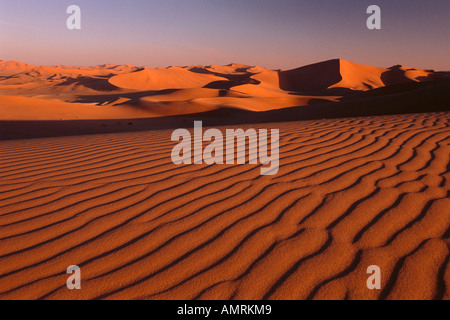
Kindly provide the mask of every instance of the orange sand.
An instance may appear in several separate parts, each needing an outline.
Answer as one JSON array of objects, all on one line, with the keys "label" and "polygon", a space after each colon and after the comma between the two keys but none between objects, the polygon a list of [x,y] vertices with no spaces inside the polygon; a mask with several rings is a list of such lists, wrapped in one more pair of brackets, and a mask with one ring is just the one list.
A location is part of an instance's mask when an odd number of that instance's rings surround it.
[{"label": "orange sand", "polygon": [[294,107],[301,107],[353,98],[353,94],[383,87],[402,84],[428,82],[432,80],[450,80],[450,74],[396,66],[388,69],[362,65],[339,59],[335,59],[292,70],[282,71],[238,64],[233,64],[226,66],[195,66],[160,68],[141,68],[130,65],[103,65],[95,67],[35,66],[13,61],[0,61],[0,120],[77,120],[150,118],[200,113],[222,109],[236,109],[257,112]]},{"label": "orange sand", "polygon": [[[0,299],[351,299],[450,299],[449,247],[450,243],[450,113],[445,113],[420,114],[264,124],[251,127],[279,128],[281,136],[280,173],[272,177],[261,177],[257,165],[175,166],[171,161],[171,130],[9,141],[0,143]],[[65,270],[70,265],[79,265],[82,271],[82,291],[67,291]],[[382,271],[382,290],[370,291],[366,286],[368,265],[379,265]]]}]

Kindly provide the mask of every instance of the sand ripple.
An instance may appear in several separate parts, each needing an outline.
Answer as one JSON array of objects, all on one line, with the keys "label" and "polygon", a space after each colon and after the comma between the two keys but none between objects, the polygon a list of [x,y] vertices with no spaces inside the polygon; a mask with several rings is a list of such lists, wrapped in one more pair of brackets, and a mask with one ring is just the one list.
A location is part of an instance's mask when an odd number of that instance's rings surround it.
[{"label": "sand ripple", "polygon": [[[450,113],[420,114],[265,124],[252,127],[280,128],[280,172],[274,177],[260,177],[258,166],[174,166],[171,161],[170,131],[158,131],[0,142],[0,299],[342,299],[450,299],[449,237],[450,233]],[[82,271],[82,291],[67,291],[65,270],[70,265],[79,265]],[[372,292],[366,288],[367,268],[376,264],[382,269],[382,290]]]}]

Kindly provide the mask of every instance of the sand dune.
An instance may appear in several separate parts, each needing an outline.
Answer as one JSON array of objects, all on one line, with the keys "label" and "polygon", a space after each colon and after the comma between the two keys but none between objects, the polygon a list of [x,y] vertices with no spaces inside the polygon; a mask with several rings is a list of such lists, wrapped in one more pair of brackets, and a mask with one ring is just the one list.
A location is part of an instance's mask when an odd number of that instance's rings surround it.
[{"label": "sand dune", "polygon": [[195,88],[202,87],[214,81],[223,80],[225,79],[211,75],[193,73],[183,68],[177,67],[173,67],[165,69],[163,68],[155,69],[146,68],[140,71],[115,76],[109,79],[110,83],[120,88],[139,90],[155,90],[176,89]]},{"label": "sand dune", "polygon": [[332,90],[332,92],[338,92],[345,95],[348,90],[355,91],[365,91],[391,85],[403,83],[424,81],[432,79],[435,72],[403,67],[404,66],[395,66],[387,69],[358,64],[341,59],[335,59],[291,70],[280,72],[280,87],[285,90],[289,91],[308,92],[322,92],[331,89],[342,89],[340,90]]},{"label": "sand dune", "polygon": [[16,61],[8,61],[0,60],[0,71],[2,75],[13,75],[18,73],[25,72],[31,70],[34,66],[32,65]]},{"label": "sand dune", "polygon": [[[52,66],[36,66],[14,61],[0,61],[0,96],[20,97],[15,101],[11,98],[2,98],[2,109],[8,116],[0,120],[24,120],[29,119],[54,120],[140,118],[163,117],[207,112],[226,108],[260,112],[295,107],[304,107],[326,103],[332,103],[357,98],[359,93],[404,84],[450,81],[449,73],[395,66],[387,69],[358,64],[341,59],[334,59],[291,70],[272,70],[265,68],[240,64],[159,68],[142,68],[131,65],[120,65],[106,64],[94,67]],[[41,114],[38,108],[30,111],[30,107],[23,107],[23,97],[43,100],[35,102],[35,106],[44,106],[47,100],[61,102],[61,109],[43,107]],[[97,108],[97,115],[93,112],[93,105],[106,108]],[[77,108],[76,113],[61,110]],[[74,104],[71,108],[66,103]]]},{"label": "sand dune", "polygon": [[[450,243],[450,113],[435,113],[264,124],[251,127],[281,128],[280,173],[272,177],[261,177],[256,165],[234,166],[174,166],[170,159],[170,130],[88,136],[0,142],[0,299],[262,299],[450,299],[449,247]],[[82,268],[82,291],[70,291],[65,288],[67,266],[75,264]],[[366,287],[368,265],[379,265],[382,270],[382,291],[369,291]]]}]

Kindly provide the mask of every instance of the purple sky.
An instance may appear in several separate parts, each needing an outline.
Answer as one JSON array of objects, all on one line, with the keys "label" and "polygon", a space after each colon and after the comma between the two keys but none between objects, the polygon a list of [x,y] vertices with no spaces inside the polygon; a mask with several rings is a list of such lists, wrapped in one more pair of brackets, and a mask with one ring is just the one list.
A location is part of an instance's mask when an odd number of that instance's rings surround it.
[{"label": "purple sky", "polygon": [[[106,63],[143,65],[152,67],[173,65],[214,64],[227,64],[232,62],[286,69],[334,58],[341,58],[360,63],[384,67],[399,64],[415,67],[450,70],[450,0],[372,0],[172,0],[42,0],[38,1],[20,0],[0,0],[0,60],[14,60],[43,65],[65,64],[70,65],[94,65]],[[66,8],[72,4],[80,5],[82,12],[82,31],[71,31],[66,28]],[[366,8],[372,4],[380,5],[382,12],[382,30],[368,30],[366,26]]]}]

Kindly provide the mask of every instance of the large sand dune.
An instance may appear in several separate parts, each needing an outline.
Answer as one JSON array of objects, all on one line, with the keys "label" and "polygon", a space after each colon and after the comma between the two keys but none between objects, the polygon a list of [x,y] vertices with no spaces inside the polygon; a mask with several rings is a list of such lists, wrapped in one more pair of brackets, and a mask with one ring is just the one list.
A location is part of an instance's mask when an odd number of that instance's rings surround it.
[{"label": "large sand dune", "polygon": [[[176,166],[170,160],[171,143],[169,130],[0,142],[0,299],[128,299],[132,298],[163,299],[450,299],[450,267],[449,263],[450,227],[450,113],[434,113],[264,124],[251,127],[279,128],[281,134],[280,173],[272,177],[261,177],[257,166],[210,166],[202,165]],[[82,268],[82,291],[67,291],[65,270],[72,264]],[[376,264],[382,269],[382,290],[369,291],[366,286],[366,268]]]}]

